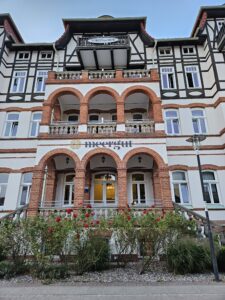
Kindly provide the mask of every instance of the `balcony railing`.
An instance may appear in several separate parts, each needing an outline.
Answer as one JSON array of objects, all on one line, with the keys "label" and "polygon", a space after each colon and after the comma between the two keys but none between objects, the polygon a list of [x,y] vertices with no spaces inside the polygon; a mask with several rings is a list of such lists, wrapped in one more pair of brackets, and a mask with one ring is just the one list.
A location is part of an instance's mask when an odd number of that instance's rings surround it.
[{"label": "balcony railing", "polygon": [[114,71],[89,71],[88,74],[89,79],[111,79],[116,77],[116,72]]},{"label": "balcony railing", "polygon": [[155,126],[154,121],[148,120],[143,120],[137,121],[139,120],[132,121],[134,120],[127,120],[125,126],[127,134],[128,133],[135,133],[133,134],[140,133],[153,133],[155,130]]},{"label": "balcony railing", "polygon": [[217,41],[219,51],[220,50],[222,50],[224,48],[225,44],[225,24],[223,24],[216,39]]},{"label": "balcony railing", "polygon": [[[100,123],[91,123],[93,122],[89,123],[87,129],[88,133],[95,134],[110,134],[116,132],[116,122],[111,122],[106,124]],[[108,121],[103,121],[106,122]]]},{"label": "balcony railing", "polygon": [[126,78],[145,78],[150,77],[150,71],[148,70],[124,70],[123,73],[123,77]]},{"label": "balcony railing", "polygon": [[49,130],[50,135],[73,135],[78,133],[78,124],[76,124],[68,122],[58,122],[50,125]]},{"label": "balcony railing", "polygon": [[128,35],[121,35],[117,36],[109,37],[108,38],[107,40],[107,36],[101,36],[83,37],[78,39],[78,42],[77,47],[82,48],[89,47],[87,48],[94,47],[103,47],[110,46],[108,47],[119,46],[128,46],[129,44],[129,39]]},{"label": "balcony railing", "polygon": [[66,71],[62,72],[56,72],[56,79],[59,80],[78,80],[82,79],[82,72],[80,71],[72,72],[74,71]]}]

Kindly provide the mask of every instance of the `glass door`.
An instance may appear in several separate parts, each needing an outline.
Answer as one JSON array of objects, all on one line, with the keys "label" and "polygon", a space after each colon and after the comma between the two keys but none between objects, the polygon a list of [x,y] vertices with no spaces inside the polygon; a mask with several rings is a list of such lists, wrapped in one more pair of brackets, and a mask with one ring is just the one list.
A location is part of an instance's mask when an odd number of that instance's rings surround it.
[{"label": "glass door", "polygon": [[100,174],[95,174],[94,177],[94,204],[100,204],[104,205],[115,204],[116,198],[116,177],[114,174],[108,173],[102,173]]},{"label": "glass door", "polygon": [[65,175],[64,189],[64,193],[63,206],[72,206],[74,202],[74,174],[69,174]]},{"label": "glass door", "polygon": [[135,173],[137,174],[132,174],[132,204],[146,204],[146,192],[145,175],[142,173]]}]

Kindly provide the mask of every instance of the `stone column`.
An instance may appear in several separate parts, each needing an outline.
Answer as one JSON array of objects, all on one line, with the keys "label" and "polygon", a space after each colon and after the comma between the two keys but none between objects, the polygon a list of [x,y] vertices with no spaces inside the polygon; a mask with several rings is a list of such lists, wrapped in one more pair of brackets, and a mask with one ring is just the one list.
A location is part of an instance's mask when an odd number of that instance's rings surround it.
[{"label": "stone column", "polygon": [[125,168],[120,168],[122,169],[117,169],[117,180],[118,198],[118,207],[127,207],[128,203],[127,192],[127,169]]}]

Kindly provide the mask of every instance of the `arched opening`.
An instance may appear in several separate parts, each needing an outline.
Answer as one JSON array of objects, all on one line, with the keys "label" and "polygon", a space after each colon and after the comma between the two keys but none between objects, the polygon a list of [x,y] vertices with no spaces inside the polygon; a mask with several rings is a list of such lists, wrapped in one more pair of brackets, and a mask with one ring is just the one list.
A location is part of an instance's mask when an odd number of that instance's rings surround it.
[{"label": "arched opening", "polygon": [[149,206],[154,204],[154,196],[153,179],[153,175],[155,164],[153,159],[150,155],[142,153],[138,153],[128,159],[127,164],[127,180],[128,204],[134,206]]},{"label": "arched opening", "polygon": [[88,106],[88,132],[91,133],[97,134],[106,133],[112,133],[116,131],[117,114],[116,103],[116,99],[111,95],[107,93],[103,92],[95,95],[89,99]]},{"label": "arched opening", "polygon": [[44,166],[43,183],[40,200],[40,208],[55,208],[74,207],[74,192],[75,164],[72,158],[65,154],[58,154],[51,157],[46,161]]},{"label": "arched opening", "polygon": [[136,92],[134,91],[125,98],[125,105],[124,103],[125,110],[126,132],[133,133],[149,133],[153,131],[154,131],[153,110],[152,104],[151,101],[146,93],[139,91]]},{"label": "arched opening", "polygon": [[66,134],[74,134],[78,132],[78,126],[80,119],[80,102],[79,98],[75,95],[70,93],[65,93],[63,94],[58,96],[56,101],[55,101],[52,109],[51,120],[50,133],[53,134],[59,135]]},{"label": "arched opening", "polygon": [[117,205],[118,200],[117,191],[117,166],[115,160],[109,155],[104,153],[100,153],[91,157],[88,161],[86,165],[85,178],[85,203],[90,204],[95,207],[108,207]]}]

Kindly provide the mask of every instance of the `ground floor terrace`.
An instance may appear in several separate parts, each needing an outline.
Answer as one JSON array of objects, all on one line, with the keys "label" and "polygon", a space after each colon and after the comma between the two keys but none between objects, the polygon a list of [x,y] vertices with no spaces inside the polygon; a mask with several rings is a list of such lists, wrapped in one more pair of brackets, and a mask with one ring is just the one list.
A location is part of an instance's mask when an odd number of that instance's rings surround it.
[{"label": "ground floor terrace", "polygon": [[81,160],[75,151],[61,148],[52,150],[45,154],[34,168],[33,173],[32,184],[29,197],[29,205],[28,209],[32,215],[42,211],[60,210],[68,208],[78,208],[88,204],[95,208],[104,209],[123,207],[127,207],[144,208],[152,206],[169,209],[172,209],[172,203],[169,174],[168,167],[159,154],[153,150],[143,147],[130,150],[124,155],[123,159],[115,152],[109,149],[102,148],[98,148],[88,151]]}]

